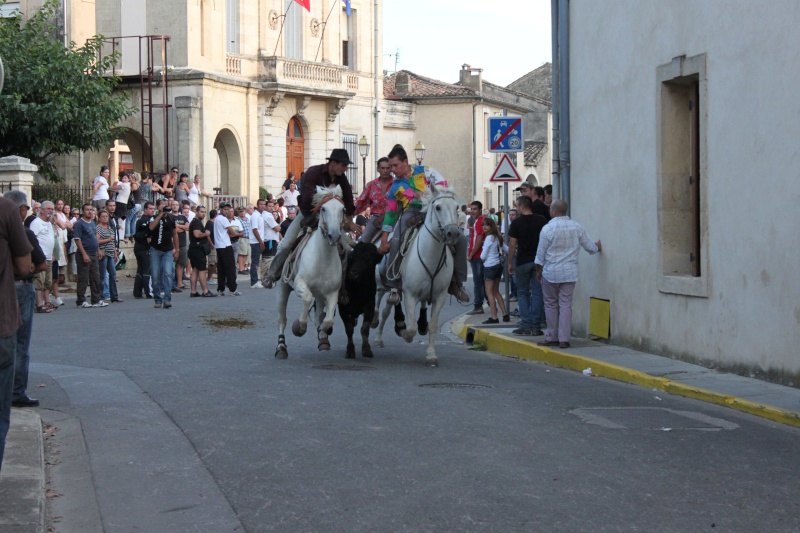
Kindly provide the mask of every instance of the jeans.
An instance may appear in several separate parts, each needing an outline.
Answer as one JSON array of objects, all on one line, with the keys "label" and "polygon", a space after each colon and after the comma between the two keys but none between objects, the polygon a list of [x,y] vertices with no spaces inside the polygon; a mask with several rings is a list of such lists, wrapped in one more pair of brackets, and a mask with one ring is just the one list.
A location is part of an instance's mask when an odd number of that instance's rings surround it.
[{"label": "jeans", "polygon": [[85,300],[85,293],[88,284],[90,289],[91,299],[91,304],[97,304],[101,298],[101,278],[99,270],[99,261],[96,254],[89,255],[90,262],[88,264],[84,263],[82,255],[78,252],[77,258],[78,283],[76,304],[80,306]]},{"label": "jeans", "polygon": [[15,368],[14,373],[13,396],[14,400],[26,396],[30,358],[29,351],[36,298],[33,284],[16,282],[15,285],[16,293],[22,324],[17,331],[17,338],[14,362]]},{"label": "jeans", "polygon": [[11,335],[0,339],[0,468],[2,463],[6,440],[10,425],[10,416],[12,397],[12,391],[15,371],[14,356],[17,340],[17,334],[16,332]]},{"label": "jeans", "polygon": [[483,303],[486,299],[484,286],[483,263],[480,257],[474,257],[470,262],[473,276],[474,292],[474,306],[476,309],[482,308]]},{"label": "jeans", "polygon": [[138,215],[142,212],[142,208],[140,204],[134,204],[134,207],[129,210],[128,211],[125,221],[125,238],[131,238],[135,233],[135,225],[138,219]]},{"label": "jeans", "polygon": [[260,243],[250,244],[251,252],[250,281],[251,286],[259,282],[259,267],[261,255]]},{"label": "jeans", "polygon": [[[512,299],[518,297],[518,289],[516,280],[516,276],[510,276],[510,284],[509,295]],[[516,272],[517,263],[517,259],[515,256],[513,259],[513,264]]]},{"label": "jeans", "polygon": [[161,251],[151,247],[150,252],[151,281],[154,299],[155,303],[171,302],[171,291],[175,274],[172,250],[166,251]]},{"label": "jeans", "polygon": [[113,256],[105,255],[99,262],[99,269],[102,280],[101,298],[107,300],[109,299],[114,300],[118,300],[118,295],[116,283],[116,274],[115,261]]},{"label": "jeans", "polygon": [[543,318],[541,310],[543,306],[543,297],[541,284],[536,278],[535,262],[530,262],[517,266],[515,270],[515,276],[517,284],[517,288],[518,306],[521,320],[517,327],[534,330],[539,330]]}]

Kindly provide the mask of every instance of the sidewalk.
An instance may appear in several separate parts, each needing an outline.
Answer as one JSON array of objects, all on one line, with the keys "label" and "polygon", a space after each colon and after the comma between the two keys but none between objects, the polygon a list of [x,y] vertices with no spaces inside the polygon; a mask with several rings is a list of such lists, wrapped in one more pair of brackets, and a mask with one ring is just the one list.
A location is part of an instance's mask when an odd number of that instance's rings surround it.
[{"label": "sidewalk", "polygon": [[7,533],[40,533],[44,531],[45,506],[45,473],[43,453],[43,436],[40,416],[35,410],[12,408],[10,429],[7,438],[4,460],[0,474],[0,531]]},{"label": "sidewalk", "polygon": [[667,357],[650,354],[591,340],[576,338],[571,339],[571,348],[565,349],[538,346],[536,342],[543,341],[545,337],[516,336],[511,333],[513,326],[502,324],[487,326],[480,324],[488,315],[464,316],[452,322],[451,331],[469,344],[478,344],[495,353],[583,372],[595,376],[608,378],[721,405],[784,424],[800,427],[800,389],[774,384],[760,380],[722,372]]}]

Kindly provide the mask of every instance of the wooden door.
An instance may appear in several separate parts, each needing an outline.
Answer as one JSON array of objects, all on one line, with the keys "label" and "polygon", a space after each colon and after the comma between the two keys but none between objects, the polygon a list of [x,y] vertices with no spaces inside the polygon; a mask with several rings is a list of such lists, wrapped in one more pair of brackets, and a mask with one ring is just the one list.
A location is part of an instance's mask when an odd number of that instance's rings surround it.
[{"label": "wooden door", "polygon": [[287,177],[289,172],[293,172],[295,176],[295,180],[299,180],[301,175],[305,171],[304,162],[304,139],[302,126],[297,118],[292,118],[289,123],[287,128],[286,147],[286,159]]}]

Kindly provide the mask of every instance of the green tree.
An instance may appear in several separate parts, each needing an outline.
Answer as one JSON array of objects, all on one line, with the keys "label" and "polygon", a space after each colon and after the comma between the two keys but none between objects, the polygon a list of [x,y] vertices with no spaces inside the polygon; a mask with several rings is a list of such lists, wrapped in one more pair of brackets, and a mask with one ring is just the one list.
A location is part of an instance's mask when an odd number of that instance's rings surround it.
[{"label": "green tree", "polygon": [[66,48],[53,21],[57,8],[56,0],[48,0],[43,8],[26,21],[19,16],[0,19],[0,52],[5,68],[5,83],[0,99],[0,156],[17,155],[28,158],[39,167],[40,173],[52,180],[60,180],[52,161],[54,156],[73,152],[106,149],[120,136],[119,122],[134,112],[125,95],[114,91],[119,79],[107,74],[118,59],[117,55],[101,55],[103,36],[95,36],[79,47],[72,41]]}]

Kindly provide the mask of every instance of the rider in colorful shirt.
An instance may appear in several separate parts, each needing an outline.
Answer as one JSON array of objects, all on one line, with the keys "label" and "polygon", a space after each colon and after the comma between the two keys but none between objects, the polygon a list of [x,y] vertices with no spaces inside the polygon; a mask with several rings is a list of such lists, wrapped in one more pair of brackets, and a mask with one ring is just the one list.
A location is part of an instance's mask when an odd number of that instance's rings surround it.
[{"label": "rider in colorful shirt", "polygon": [[[409,165],[406,152],[401,145],[396,145],[389,154],[389,161],[395,176],[395,180],[387,195],[387,203],[379,250],[383,254],[389,252],[388,266],[394,262],[407,229],[424,219],[422,200],[422,196],[427,188],[427,184],[432,182],[438,185],[447,186],[447,183],[438,171],[429,167]],[[467,248],[466,238],[462,236],[456,243],[453,255],[455,264],[451,283],[448,292],[463,302],[469,301],[469,296],[461,285],[467,278],[466,256]],[[392,280],[385,276],[383,281],[392,289],[387,301],[391,304],[399,303],[399,280]],[[389,235],[395,229],[390,243]]]}]

